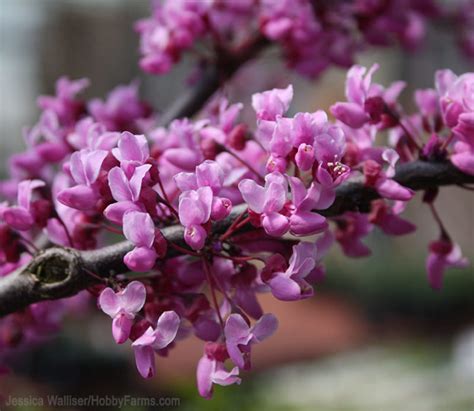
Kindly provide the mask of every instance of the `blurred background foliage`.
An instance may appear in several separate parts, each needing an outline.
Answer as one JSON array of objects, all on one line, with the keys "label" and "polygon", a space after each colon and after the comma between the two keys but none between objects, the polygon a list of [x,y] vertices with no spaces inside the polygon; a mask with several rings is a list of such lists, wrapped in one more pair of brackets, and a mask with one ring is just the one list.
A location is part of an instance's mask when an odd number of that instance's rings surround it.
[{"label": "blurred background foliage", "polygon": [[[217,387],[213,401],[205,401],[197,396],[194,379],[195,365],[202,352],[202,343],[196,340],[183,342],[165,359],[158,359],[158,376],[150,381],[143,381],[134,368],[131,348],[113,345],[109,318],[94,310],[66,321],[64,330],[50,341],[17,357],[13,365],[14,373],[0,380],[1,395],[115,395],[179,397],[181,410],[225,410],[366,411],[376,410],[451,411],[474,410],[474,274],[472,269],[447,272],[444,290],[438,293],[430,289],[425,279],[424,264],[427,242],[438,234],[426,208],[415,200],[406,213],[420,227],[416,233],[402,238],[389,238],[374,230],[368,240],[374,256],[366,259],[350,260],[334,249],[328,259],[326,280],[317,288],[314,300],[294,303],[276,302],[264,295],[264,308],[280,317],[280,328],[275,336],[255,351],[255,372],[245,376],[241,386]],[[55,79],[65,74],[73,78],[88,77],[92,81],[86,97],[105,96],[114,86],[139,79],[142,96],[162,111],[186,88],[185,79],[193,67],[186,58],[171,74],[163,77],[144,76],[137,68],[137,37],[132,28],[133,22],[149,13],[149,0],[0,0],[0,176],[5,176],[7,156],[23,147],[21,127],[33,124],[37,119],[36,95],[53,93]],[[333,69],[313,83],[286,71],[279,61],[275,50],[271,50],[244,69],[224,91],[233,100],[248,103],[253,92],[291,83],[296,87],[292,111],[324,109],[343,96],[344,69]],[[404,102],[408,111],[413,104],[409,97],[413,88],[432,86],[435,69],[448,67],[459,73],[473,69],[458,55],[448,31],[436,27],[430,31],[424,49],[409,56],[397,50],[370,51],[361,56],[359,63],[369,65],[377,60],[382,66],[376,78],[384,83],[401,78],[409,83]],[[468,257],[474,259],[474,202],[472,194],[455,187],[443,190],[439,202],[439,209],[448,226]],[[251,109],[243,114],[253,121]]]}]

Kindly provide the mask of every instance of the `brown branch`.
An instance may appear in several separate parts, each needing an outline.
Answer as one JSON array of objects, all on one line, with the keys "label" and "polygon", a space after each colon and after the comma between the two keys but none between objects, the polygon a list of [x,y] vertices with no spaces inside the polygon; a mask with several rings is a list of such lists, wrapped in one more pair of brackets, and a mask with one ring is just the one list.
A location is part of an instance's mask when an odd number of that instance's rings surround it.
[{"label": "brown branch", "polygon": [[[39,301],[56,299],[74,295],[98,281],[89,272],[104,278],[112,277],[129,271],[123,262],[124,255],[133,248],[127,241],[92,251],[82,251],[56,247],[39,252],[28,265],[0,279],[0,316],[21,310],[31,304]],[[464,174],[448,162],[435,163],[420,161],[400,165],[397,169],[395,180],[407,187],[417,190],[424,190],[442,186],[474,183],[474,176]],[[336,199],[333,205],[326,210],[318,211],[323,215],[330,217],[340,215],[347,211],[356,211],[367,212],[370,208],[370,202],[379,197],[373,189],[365,186],[362,179],[352,179],[339,186],[336,191]],[[246,205],[235,206],[229,217],[213,225],[213,234],[223,234],[235,218],[245,211]],[[180,225],[163,228],[162,233],[168,240],[182,247],[187,247],[183,240],[183,229]],[[166,257],[170,258],[179,254],[171,246]]]},{"label": "brown branch", "polygon": [[[79,251],[71,249],[54,247],[39,252],[30,264],[0,279],[0,317],[7,314],[23,309],[33,303],[44,300],[57,299],[73,295],[93,284],[97,281],[93,276],[97,274],[105,278],[128,271],[123,262],[123,256],[133,247],[127,242],[118,244],[93,251]],[[232,77],[241,66],[258,55],[269,43],[264,37],[258,35],[233,50],[227,50],[216,47],[216,63],[205,67],[201,78],[197,86],[177,100],[161,117],[160,124],[166,127],[174,118],[190,117],[199,111],[210,97],[218,90],[222,83]],[[169,240],[186,247],[183,241],[182,227],[167,227],[162,232]],[[168,257],[176,254],[176,250],[169,249]]]},{"label": "brown branch", "polygon": [[220,49],[216,49],[216,64],[211,64],[204,67],[201,77],[196,86],[180,97],[175,102],[161,117],[159,122],[161,126],[166,126],[175,119],[179,118],[190,117],[197,113],[222,84],[234,75],[239,68],[250,60],[256,57],[264,48],[270,44],[263,36],[257,36],[239,47],[237,50],[231,51]]}]

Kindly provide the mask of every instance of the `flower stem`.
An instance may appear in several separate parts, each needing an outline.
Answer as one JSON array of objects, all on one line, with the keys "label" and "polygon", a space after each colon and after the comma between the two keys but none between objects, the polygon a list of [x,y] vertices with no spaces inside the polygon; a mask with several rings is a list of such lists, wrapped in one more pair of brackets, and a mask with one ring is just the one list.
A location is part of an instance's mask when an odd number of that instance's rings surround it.
[{"label": "flower stem", "polygon": [[202,256],[203,267],[206,275],[207,281],[208,281],[214,306],[218,316],[219,322],[221,326],[222,330],[223,333],[224,331],[224,322],[221,315],[217,298],[212,277],[211,270],[208,262],[205,256]]}]

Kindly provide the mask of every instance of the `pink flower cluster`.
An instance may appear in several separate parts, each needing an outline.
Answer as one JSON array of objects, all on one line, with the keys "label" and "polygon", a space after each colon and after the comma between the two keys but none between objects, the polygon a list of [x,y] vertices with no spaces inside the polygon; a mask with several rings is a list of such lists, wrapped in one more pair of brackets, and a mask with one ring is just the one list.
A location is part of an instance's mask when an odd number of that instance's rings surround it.
[{"label": "pink flower cluster", "polygon": [[[177,119],[167,127],[155,127],[153,114],[138,98],[135,85],[114,90],[105,101],[83,102],[76,97],[87,81],[59,80],[56,95],[39,99],[43,112],[38,124],[26,132],[27,151],[11,158],[9,179],[1,184],[0,192],[6,200],[0,204],[0,275],[5,276],[28,261],[42,237],[56,244],[81,250],[92,249],[105,242],[107,233],[119,234],[130,243],[123,261],[130,271],[150,274],[132,282],[124,276],[88,291],[98,297],[98,306],[112,318],[112,336],[119,345],[131,341],[139,373],[147,379],[155,374],[155,355],[166,355],[178,341],[192,334],[205,342],[204,353],[197,366],[197,386],[202,397],[211,398],[213,386],[240,383],[240,372],[251,367],[251,349],[277,330],[277,318],[263,311],[256,294],[268,292],[281,301],[293,301],[312,297],[314,286],[326,275],[322,258],[335,242],[348,257],[362,257],[372,252],[362,241],[376,226],[387,235],[406,235],[416,230],[413,224],[400,216],[415,193],[395,180],[395,165],[421,158],[430,161],[450,161],[463,172],[474,175],[474,73],[457,76],[447,69],[436,73],[435,88],[416,92],[417,113],[405,115],[397,99],[405,84],[398,82],[386,88],[371,79],[378,66],[368,69],[356,65],[349,70],[346,83],[346,101],[331,106],[332,119],[323,111],[288,114],[293,96],[292,86],[255,93],[251,99],[256,119],[247,124],[239,119],[242,104],[231,104],[220,96],[210,103],[199,120]],[[27,311],[0,319],[0,346],[13,348],[26,341],[27,330],[50,330],[57,306],[50,302],[33,305]],[[433,288],[440,288],[445,268],[467,266],[466,260],[441,223],[439,239],[430,244],[427,262],[428,279]],[[335,203],[337,189],[349,178],[358,178],[378,197],[366,209],[333,216],[325,212]],[[173,36],[182,40],[191,35],[186,29],[202,12],[202,2],[167,2],[156,18],[165,20],[186,5],[183,25],[173,28]],[[163,235],[169,225],[181,230],[183,241],[172,241]],[[388,131],[390,145],[376,145],[376,135]],[[440,222],[433,203],[436,196],[432,192],[424,198]],[[274,29],[284,31],[284,20]],[[242,214],[231,213],[239,204]],[[20,330],[14,336],[4,330]]]},{"label": "pink flower cluster", "polygon": [[226,1],[214,0],[205,1],[195,0],[166,0],[154,3],[152,16],[137,23],[135,28],[140,34],[141,67],[147,72],[161,74],[168,72],[180,59],[183,53],[196,48],[197,42],[204,41],[217,50],[236,49],[253,37],[262,36],[280,46],[289,67],[306,76],[315,77],[332,65],[350,67],[354,62],[355,54],[369,46],[387,46],[397,43],[409,50],[415,50],[425,37],[427,21],[438,18],[451,19],[459,24],[459,44],[468,56],[473,56],[472,25],[472,4],[469,0],[456,2],[454,10],[435,0],[399,0],[379,1],[367,0],[326,2],[306,0],[252,0]]}]

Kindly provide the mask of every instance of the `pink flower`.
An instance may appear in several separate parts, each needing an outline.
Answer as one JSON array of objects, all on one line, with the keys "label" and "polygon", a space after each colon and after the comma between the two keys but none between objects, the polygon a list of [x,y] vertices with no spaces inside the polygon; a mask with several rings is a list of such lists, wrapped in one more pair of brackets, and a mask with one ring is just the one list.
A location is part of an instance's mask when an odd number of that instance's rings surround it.
[{"label": "pink flower", "polygon": [[339,243],[345,255],[352,257],[361,257],[370,255],[371,253],[370,249],[360,240],[369,234],[373,227],[369,222],[367,215],[353,212],[346,212],[343,218],[336,221],[337,227],[335,234],[336,239]]},{"label": "pink flower", "polygon": [[250,179],[245,179],[240,182],[238,186],[244,200],[247,204],[250,210],[259,215],[261,223],[266,232],[270,235],[278,237],[286,233],[290,227],[290,222],[287,216],[281,213],[287,201],[287,183],[285,177],[277,171],[266,175],[264,187],[260,186],[254,181]]},{"label": "pink flower", "polygon": [[[303,183],[298,177],[288,177],[292,195],[292,201],[294,208],[292,211],[290,218],[290,232],[295,235],[300,236],[312,235],[324,231],[328,225],[325,218],[319,214],[312,211],[320,208],[320,197],[321,192],[316,184],[313,182],[307,191]],[[326,204],[321,205],[326,206]]]},{"label": "pink flower", "polygon": [[423,90],[416,90],[414,95],[415,97],[415,101],[422,115],[428,118],[433,118],[438,115],[440,108],[439,100],[439,96],[435,89],[425,89]]},{"label": "pink flower", "polygon": [[125,237],[136,247],[124,256],[124,262],[132,271],[141,272],[146,272],[152,269],[155,263],[157,256],[154,246],[155,238],[155,226],[149,214],[137,211],[128,211],[123,218],[123,230]]},{"label": "pink flower", "polygon": [[234,127],[236,121],[243,106],[241,103],[238,103],[230,105],[227,99],[219,96],[215,101],[211,102],[206,108],[206,113],[209,118],[209,123],[200,131],[200,135],[203,139],[201,145],[208,143],[212,146],[216,143],[223,145],[235,143],[231,140],[231,135],[234,140],[239,140],[238,134],[240,134],[240,140],[246,136],[241,132],[246,130],[243,124]]},{"label": "pink flower", "polygon": [[116,87],[110,92],[105,101],[98,99],[92,99],[88,105],[89,111],[94,119],[105,126],[108,131],[137,131],[140,127],[138,122],[150,116],[150,107],[139,99],[138,92],[138,83],[134,82],[129,85],[124,85]]},{"label": "pink flower", "polygon": [[370,159],[365,161],[363,170],[366,181],[366,185],[372,187],[383,197],[387,199],[406,201],[410,200],[414,194],[412,190],[404,187],[391,178],[395,175],[395,166],[399,158],[398,153],[392,149],[386,149],[382,155],[383,160],[388,163],[388,167],[386,171],[383,171],[381,165],[375,161]]},{"label": "pink flower", "polygon": [[251,345],[262,341],[270,336],[276,331],[278,324],[277,319],[271,314],[264,314],[251,328],[240,314],[231,314],[227,319],[224,330],[226,342],[227,351],[230,357],[236,366],[242,369],[250,369],[250,353]]},{"label": "pink flower", "polygon": [[340,102],[331,106],[331,113],[339,120],[351,127],[356,129],[360,128],[370,121],[377,123],[381,120],[381,116],[385,111],[385,105],[394,105],[398,96],[405,86],[404,82],[399,82],[393,83],[387,90],[378,84],[372,84],[372,76],[379,67],[378,64],[374,64],[368,71],[366,67],[355,65],[349,70],[347,74],[345,91],[347,102]]},{"label": "pink flower", "polygon": [[118,202],[109,205],[104,211],[104,214],[109,220],[118,224],[122,224],[123,215],[128,211],[144,211],[144,206],[139,202],[141,193],[143,181],[151,167],[151,164],[145,164],[135,168],[131,176],[127,177],[126,173],[119,167],[115,167],[109,171],[108,178],[109,185],[113,198]]},{"label": "pink flower", "polygon": [[94,120],[90,117],[85,117],[76,123],[75,130],[67,135],[67,139],[68,143],[78,150],[87,148],[91,150],[104,150],[109,151],[116,146],[121,134],[117,132],[108,132],[103,124],[94,122]]},{"label": "pink flower", "polygon": [[198,143],[199,139],[198,136],[202,129],[208,122],[208,120],[204,120],[193,123],[187,118],[174,120],[170,125],[168,130],[161,128],[157,129],[152,133],[155,141],[155,146],[163,153],[162,158],[176,167],[181,170],[188,171],[194,171],[195,167],[203,161],[203,156],[202,151]]},{"label": "pink flower", "polygon": [[285,301],[292,301],[307,298],[313,296],[313,289],[309,283],[305,280],[317,266],[317,249],[316,244],[308,242],[299,242],[293,249],[293,253],[290,259],[288,268],[284,271],[263,270],[262,279],[270,288],[274,296],[279,299]]},{"label": "pink flower", "polygon": [[468,113],[474,111],[474,73],[468,73],[458,76],[449,69],[437,71],[435,75],[435,83],[440,99],[441,110],[445,124],[452,129],[457,125],[459,117],[462,113]]},{"label": "pink flower", "polygon": [[224,180],[224,174],[222,169],[218,163],[210,160],[206,160],[195,168],[195,173],[190,173],[182,172],[175,175],[174,179],[178,188],[182,191],[196,190],[201,187],[210,187],[213,193],[211,213],[211,219],[217,221],[222,219],[228,216],[232,207],[232,203],[228,198],[216,196],[221,190]]},{"label": "pink flower", "polygon": [[57,117],[62,124],[68,125],[72,124],[83,109],[83,104],[76,100],[76,95],[89,86],[89,80],[84,78],[77,80],[71,80],[66,77],[60,77],[56,83],[56,96],[40,96],[38,99],[38,106],[45,111],[49,110],[55,113]]},{"label": "pink flower", "polygon": [[229,356],[226,350],[226,347],[220,344],[208,342],[205,347],[205,353],[198,362],[197,371],[197,383],[199,394],[204,398],[209,399],[212,397],[213,389],[213,384],[217,384],[223,386],[227,386],[233,384],[240,384],[241,380],[238,376],[239,374],[239,368],[235,366],[232,370],[228,371],[225,368],[224,362]]},{"label": "pink flower", "polygon": [[208,185],[197,189],[186,191],[180,195],[178,212],[181,224],[185,227],[184,239],[189,246],[196,250],[201,249],[204,245],[207,237],[207,233],[203,226],[204,224],[208,222],[211,216],[213,196],[212,189]]},{"label": "pink flower", "polygon": [[33,190],[45,186],[45,182],[38,180],[24,180],[18,186],[18,193],[17,197],[18,205],[10,207],[5,207],[1,214],[8,225],[16,230],[23,231],[29,230],[35,223],[35,218],[34,211],[32,208],[32,196]]},{"label": "pink flower", "polygon": [[156,74],[162,74],[168,72],[171,68],[179,59],[182,52],[193,45],[195,41],[205,33],[208,23],[205,19],[205,13],[209,7],[207,3],[199,1],[167,1],[165,2],[155,3],[152,17],[138,22],[135,27],[141,36],[140,41],[140,49],[142,56],[140,63],[141,68],[148,72]]},{"label": "pink flower", "polygon": [[282,116],[288,109],[293,97],[293,88],[290,84],[286,89],[274,89],[258,93],[252,95],[252,106],[254,109],[259,120],[268,120],[272,121],[276,120],[277,116]]},{"label": "pink flower", "polygon": [[138,166],[144,164],[150,155],[149,150],[148,143],[144,135],[135,135],[127,131],[122,133],[118,142],[118,147],[113,149],[112,152],[115,158],[120,162],[122,167],[126,169],[129,165]]},{"label": "pink flower", "polygon": [[462,171],[470,175],[474,175],[474,112],[469,113],[463,113],[459,115],[457,125],[453,130],[453,132],[457,138],[457,140],[454,145],[454,152],[451,156],[451,162]]},{"label": "pink flower", "polygon": [[196,167],[194,173],[190,173],[182,172],[177,174],[174,178],[178,187],[182,192],[190,190],[195,190],[201,187],[207,186],[211,188],[214,195],[218,194],[223,185],[224,175],[222,168],[216,161],[206,160]]},{"label": "pink flower", "polygon": [[146,296],[146,290],[144,285],[140,282],[136,281],[132,281],[122,290],[118,292],[114,292],[111,288],[105,288],[101,293],[99,297],[99,305],[103,312],[110,316],[113,319],[112,328],[113,337],[118,344],[124,343],[129,337],[135,316],[142,308],[145,302]]},{"label": "pink flower", "polygon": [[430,285],[433,289],[438,290],[442,288],[444,274],[445,268],[464,268],[468,266],[469,262],[466,258],[462,256],[461,250],[458,244],[453,244],[450,240],[440,239],[440,240],[431,242],[429,246],[430,251],[426,261],[426,268]]},{"label": "pink flower", "polygon": [[33,148],[36,153],[44,162],[55,163],[63,160],[70,151],[70,149],[64,141],[64,129],[61,125],[57,114],[51,110],[47,110],[42,113],[38,122],[30,129],[25,129],[24,131],[25,139],[28,145]]},{"label": "pink flower", "polygon": [[388,206],[383,199],[372,201],[371,211],[369,218],[370,223],[377,225],[381,228],[383,232],[389,235],[406,235],[416,230],[416,226],[410,222],[398,216],[405,210],[406,203],[399,201],[394,204],[393,207]]},{"label": "pink flower", "polygon": [[70,161],[70,173],[77,185],[63,190],[58,194],[58,201],[67,206],[73,208],[80,210],[89,210],[94,208],[100,197],[97,189],[94,184],[98,178],[102,165],[109,152],[103,150],[90,150],[85,149],[72,153]]},{"label": "pink flower", "polygon": [[149,327],[142,336],[135,340],[131,345],[134,349],[136,364],[138,370],[143,378],[152,378],[155,374],[155,366],[154,353],[156,350],[160,350],[171,344],[176,337],[180,324],[180,317],[173,311],[165,311],[159,316],[157,323],[156,328]]}]

